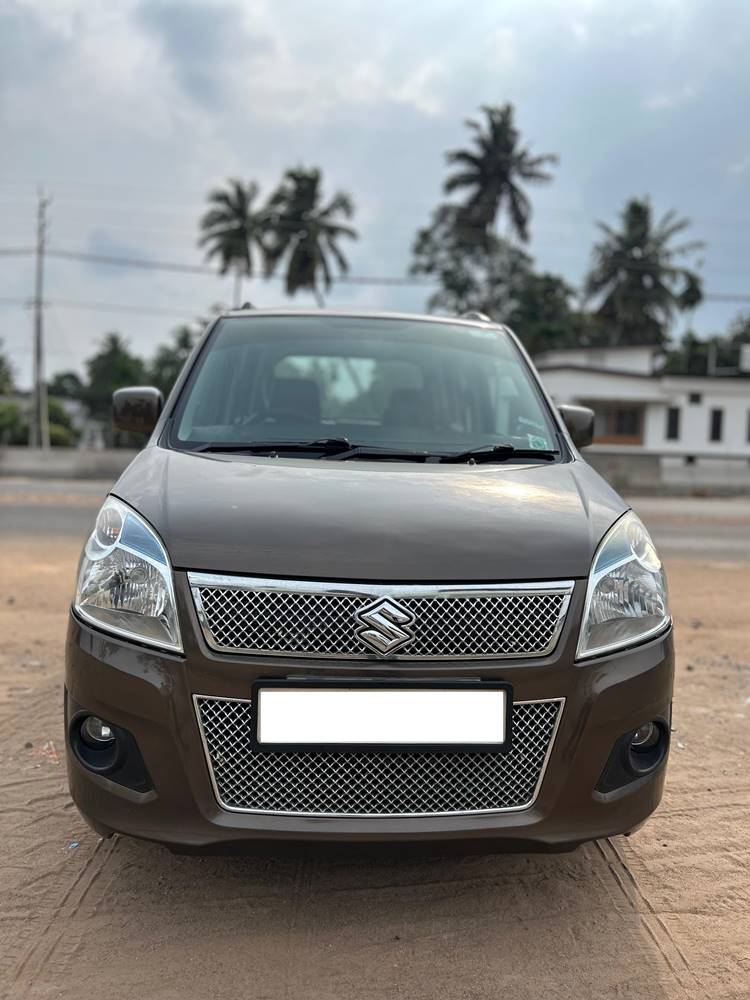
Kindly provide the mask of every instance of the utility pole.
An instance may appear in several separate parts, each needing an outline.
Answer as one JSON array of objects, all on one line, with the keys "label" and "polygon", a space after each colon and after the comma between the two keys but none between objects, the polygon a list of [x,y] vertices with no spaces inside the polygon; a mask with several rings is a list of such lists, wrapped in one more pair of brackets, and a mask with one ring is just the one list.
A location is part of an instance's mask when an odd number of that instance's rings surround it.
[{"label": "utility pole", "polygon": [[31,447],[40,447],[46,451],[50,446],[47,390],[45,374],[43,316],[44,302],[43,298],[44,262],[47,228],[46,214],[50,201],[41,187],[38,194],[35,289],[33,304],[34,314],[33,387],[33,408],[29,442]]}]

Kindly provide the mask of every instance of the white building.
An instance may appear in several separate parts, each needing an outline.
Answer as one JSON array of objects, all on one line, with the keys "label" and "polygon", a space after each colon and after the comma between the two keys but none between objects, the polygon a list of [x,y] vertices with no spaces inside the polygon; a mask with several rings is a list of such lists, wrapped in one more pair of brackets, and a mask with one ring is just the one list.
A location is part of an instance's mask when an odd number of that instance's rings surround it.
[{"label": "white building", "polygon": [[709,459],[750,459],[750,370],[735,375],[703,376],[663,374],[659,369],[661,353],[657,347],[640,347],[583,347],[548,352],[533,359],[544,383],[556,403],[575,403],[589,406],[595,411],[595,444],[612,451],[634,452],[680,458],[686,466],[699,462],[718,471],[718,466]]}]

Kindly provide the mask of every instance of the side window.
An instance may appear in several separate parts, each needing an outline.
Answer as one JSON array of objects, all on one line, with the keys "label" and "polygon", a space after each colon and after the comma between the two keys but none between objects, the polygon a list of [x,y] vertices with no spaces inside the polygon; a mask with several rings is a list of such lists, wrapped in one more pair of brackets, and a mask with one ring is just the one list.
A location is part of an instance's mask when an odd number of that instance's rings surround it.
[{"label": "side window", "polygon": [[680,409],[677,407],[670,407],[667,409],[666,430],[666,440],[675,441],[679,440],[680,434]]},{"label": "side window", "polygon": [[247,355],[241,348],[233,347],[209,353],[199,373],[196,387],[199,391],[191,392],[180,423],[179,434],[182,439],[224,438],[227,424],[234,422],[233,415],[246,409],[249,402],[247,388],[252,381],[252,373],[244,371],[247,366]]},{"label": "side window", "polygon": [[721,442],[723,434],[723,409],[719,408],[715,408],[710,411],[709,432],[709,438],[711,442]]}]

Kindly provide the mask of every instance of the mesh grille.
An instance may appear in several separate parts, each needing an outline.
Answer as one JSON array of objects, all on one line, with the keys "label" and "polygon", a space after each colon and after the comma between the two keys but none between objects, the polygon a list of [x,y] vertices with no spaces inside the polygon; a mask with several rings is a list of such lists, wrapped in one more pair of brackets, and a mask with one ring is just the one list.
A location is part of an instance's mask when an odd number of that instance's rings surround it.
[{"label": "mesh grille", "polygon": [[[356,633],[364,628],[355,615],[374,603],[372,594],[287,590],[205,585],[193,587],[207,641],[213,648],[232,651],[317,656],[371,657],[372,651]],[[551,652],[563,622],[570,590],[509,591],[473,596],[398,596],[398,588],[392,589],[399,606],[415,619],[407,628],[414,635],[398,652],[399,658],[471,657],[510,657],[540,655]]]},{"label": "mesh grille", "polygon": [[562,705],[561,701],[516,703],[513,708],[511,749],[507,753],[487,752],[317,752],[313,751],[255,752],[250,745],[252,706],[249,701],[196,697],[202,731],[220,805],[227,809],[292,814],[342,815],[426,815],[519,809],[529,806],[535,798]]}]

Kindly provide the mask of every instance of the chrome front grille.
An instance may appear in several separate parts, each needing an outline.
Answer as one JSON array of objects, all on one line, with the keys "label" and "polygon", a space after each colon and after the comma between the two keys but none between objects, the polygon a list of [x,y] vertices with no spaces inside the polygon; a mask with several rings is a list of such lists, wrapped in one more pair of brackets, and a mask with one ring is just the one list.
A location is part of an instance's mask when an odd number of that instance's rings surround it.
[{"label": "chrome front grille", "polygon": [[301,751],[279,752],[253,750],[251,746],[252,706],[251,701],[195,696],[196,709],[213,786],[219,805],[230,811],[317,816],[424,816],[508,811],[528,808],[536,798],[559,724],[564,699],[517,703],[513,705],[511,749],[505,753],[492,752],[356,751],[334,752]]},{"label": "chrome front grille", "polygon": [[384,598],[395,602],[408,621],[406,629],[407,638],[390,657],[401,659],[507,658],[544,655],[552,652],[563,624],[573,587],[572,582],[540,584],[448,586],[329,584],[218,576],[190,572],[189,579],[199,619],[208,645],[215,650],[239,653],[325,657],[365,658],[375,655],[361,637],[366,628],[359,617]]}]

